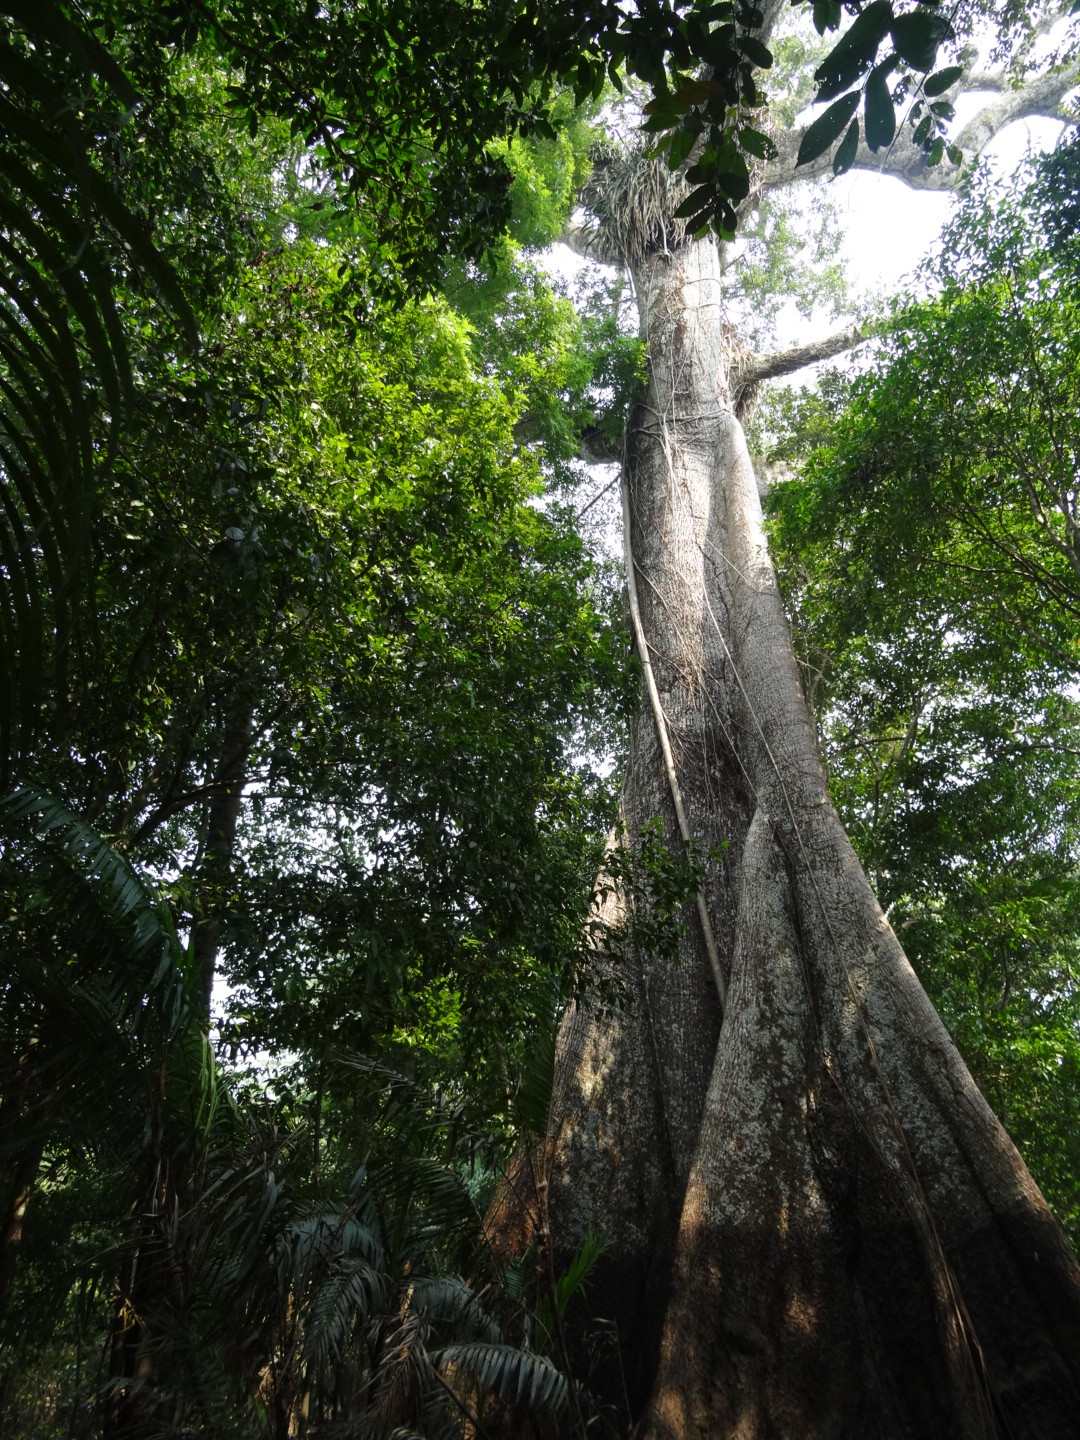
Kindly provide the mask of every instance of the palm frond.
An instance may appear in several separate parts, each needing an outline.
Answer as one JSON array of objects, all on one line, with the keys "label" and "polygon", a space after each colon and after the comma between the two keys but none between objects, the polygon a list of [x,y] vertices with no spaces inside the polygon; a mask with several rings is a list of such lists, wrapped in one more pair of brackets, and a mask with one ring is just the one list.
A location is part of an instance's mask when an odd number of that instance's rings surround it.
[{"label": "palm frond", "polygon": [[93,162],[97,141],[79,112],[84,101],[106,115],[110,128],[121,129],[139,100],[122,71],[88,27],[75,24],[52,0],[0,0],[0,144],[0,659],[8,681],[0,696],[0,785],[7,785],[33,743],[48,679],[57,684],[73,642],[88,619],[88,551],[96,487],[112,459],[134,383],[117,289],[133,276],[151,281],[193,343],[194,319],[169,266],[156,251],[148,231]]},{"label": "palm frond", "polygon": [[555,1285],[555,1299],[561,1315],[565,1315],[569,1303],[577,1295],[585,1295],[597,1264],[610,1249],[609,1245],[590,1228],[583,1243],[561,1275],[557,1277]]},{"label": "palm frond", "polygon": [[447,1346],[430,1352],[430,1359],[439,1372],[449,1378],[462,1371],[469,1375],[480,1389],[514,1405],[522,1405],[530,1409],[546,1411],[556,1417],[567,1416],[571,1407],[570,1381],[547,1357],[507,1345],[474,1342]]},{"label": "palm frond", "polygon": [[[166,1039],[178,1035],[189,1013],[190,988],[185,982],[184,955],[170,911],[132,864],[92,827],[56,798],[34,787],[24,787],[0,799],[0,832],[9,866],[23,854],[39,898],[55,914],[65,913],[68,934],[86,939],[90,964],[73,973],[69,954],[44,955],[24,950],[10,957],[28,983],[41,990],[49,1002],[69,1007],[85,1001],[90,1020],[104,1003],[110,1029],[121,1023],[134,1033],[152,1017]],[[81,988],[74,982],[80,972],[93,980]]]},{"label": "palm frond", "polygon": [[675,212],[691,191],[682,170],[673,171],[639,142],[608,146],[595,156],[593,172],[582,193],[582,201],[597,225],[597,247],[606,255],[628,266],[640,265],[650,253],[675,251],[689,240],[683,220],[675,218]]},{"label": "palm frond", "polygon": [[461,1341],[478,1340],[492,1344],[501,1342],[500,1328],[495,1320],[484,1308],[472,1287],[460,1276],[419,1277],[412,1285],[412,1305],[421,1312],[432,1326],[449,1328]]},{"label": "palm frond", "polygon": [[371,1175],[378,1192],[388,1228],[391,1232],[390,1248],[396,1254],[418,1245],[429,1244],[475,1227],[479,1220],[478,1212],[461,1175],[456,1169],[433,1156],[425,1154],[389,1156],[384,1163],[372,1167]]},{"label": "palm frond", "polygon": [[304,1339],[303,1359],[310,1372],[320,1374],[330,1363],[341,1363],[351,1334],[387,1306],[389,1299],[389,1284],[386,1276],[363,1261],[340,1262],[318,1288],[312,1302]]}]

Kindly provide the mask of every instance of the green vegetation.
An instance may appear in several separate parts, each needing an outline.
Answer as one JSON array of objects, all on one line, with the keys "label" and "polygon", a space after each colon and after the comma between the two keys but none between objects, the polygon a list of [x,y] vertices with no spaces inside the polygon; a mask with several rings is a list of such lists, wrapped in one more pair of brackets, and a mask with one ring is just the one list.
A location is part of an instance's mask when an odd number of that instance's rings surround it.
[{"label": "green vegetation", "polygon": [[[484,1241],[482,1212],[510,1143],[543,1128],[558,1018],[584,983],[590,905],[616,806],[611,776],[637,692],[613,576],[583,542],[571,503],[583,433],[616,443],[643,371],[642,347],[619,326],[622,282],[597,282],[575,308],[535,261],[566,222],[588,169],[603,86],[626,70],[653,86],[652,122],[675,159],[706,136],[691,223],[728,233],[763,136],[738,121],[770,59],[742,2],[716,27],[656,6],[180,4],[5,2],[0,54],[0,637],[6,679],[0,721],[0,1431],[15,1438],[456,1435],[521,1403],[544,1425],[581,1424],[585,1402],[564,1372],[560,1320],[584,1295],[602,1236],[547,1286],[537,1257],[500,1266]],[[809,418],[819,451],[800,479],[776,490],[774,521],[843,813],[930,989],[1065,1223],[1080,1227],[1077,803],[1075,416],[1077,254],[1071,232],[1072,172],[1060,164],[1013,202],[968,201],[929,305],[898,314],[877,372]],[[698,873],[657,846],[607,869],[647,897],[632,938],[662,950]],[[924,70],[945,30],[890,10],[876,41]],[[764,220],[756,282],[775,292],[795,273],[785,214]],[[835,28],[840,5],[813,6],[819,31]],[[715,78],[689,82],[706,47]]]},{"label": "green vegetation", "polygon": [[980,1082],[1075,1241],[1080,1232],[1080,916],[1077,880],[1079,573],[1076,529],[1077,385],[1080,363],[1077,236],[1061,212],[1078,155],[1073,142],[1007,192],[977,178],[926,271],[932,299],[895,308],[868,372],[846,384],[835,379],[785,407],[776,454],[793,460],[813,446],[810,459],[771,495],[773,536],[795,623],[797,641],[842,816],[904,945]]},{"label": "green vegetation", "polygon": [[[367,1433],[408,1422],[430,1434],[504,1390],[550,1408],[569,1404],[567,1383],[541,1352],[521,1349],[527,1319],[480,1242],[479,1208],[519,1090],[581,968],[585,920],[613,799],[596,766],[617,745],[632,687],[607,576],[577,537],[568,508],[544,497],[543,442],[566,474],[570,422],[597,422],[621,340],[600,314],[589,330],[508,240],[481,270],[466,236],[437,268],[439,238],[370,229],[355,161],[295,142],[266,95],[257,126],[237,106],[237,81],[200,36],[158,34],[155,14],[117,40],[119,58],[155,100],[142,123],[96,124],[126,82],[92,40],[83,54],[66,27],[41,42],[48,82],[62,44],[90,95],[55,162],[56,201],[19,254],[5,303],[7,571],[7,774],[0,867],[6,971],[0,991],[0,1166],[3,1176],[1,1425],[10,1435],[271,1433],[347,1415]],[[513,156],[535,208],[520,224],[534,242],[572,194],[576,150],[555,139]],[[49,102],[29,70],[40,37],[29,20],[7,54],[31,110]],[[68,350],[43,351],[36,298],[54,286]],[[81,472],[66,471],[68,401],[85,439]],[[405,202],[376,220],[420,234]],[[61,246],[83,251],[83,275],[65,272]],[[10,154],[4,178],[16,191],[25,174]],[[458,306],[430,291],[438,268]],[[31,128],[9,145],[44,146]]]}]

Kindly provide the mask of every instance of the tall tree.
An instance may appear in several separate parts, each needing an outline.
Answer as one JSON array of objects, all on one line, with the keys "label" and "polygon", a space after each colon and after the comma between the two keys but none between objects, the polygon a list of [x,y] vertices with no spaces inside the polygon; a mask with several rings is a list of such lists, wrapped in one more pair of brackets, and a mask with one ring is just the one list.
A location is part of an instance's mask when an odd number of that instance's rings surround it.
[{"label": "tall tree", "polygon": [[854,843],[911,956],[976,1075],[1074,1239],[1077,1209],[1076,1152],[1075,803],[1077,630],[1073,521],[1077,352],[1073,306],[1076,241],[1062,221],[1060,194],[1077,166],[1075,139],[1003,185],[978,174],[922,273],[931,297],[897,309],[861,377],[831,377],[819,395],[788,396],[782,408],[800,433],[773,442],[798,472],[768,492],[774,549],[794,623],[796,651],[812,692],[833,792]]},{"label": "tall tree", "polygon": [[[585,1001],[571,1009],[561,1031],[549,1132],[532,1206],[541,1239],[565,1259],[598,1227],[613,1245],[595,1287],[595,1311],[613,1327],[622,1367],[608,1394],[625,1385],[643,1435],[1072,1435],[1080,1345],[1080,1269],[1050,1211],[968,1072],[891,931],[831,804],[761,523],[757,485],[739,418],[752,384],[852,343],[851,335],[786,354],[748,355],[725,323],[724,249],[687,232],[702,229],[700,172],[674,177],[637,152],[612,158],[587,193],[595,224],[576,233],[592,257],[631,269],[649,361],[648,387],[627,428],[622,473],[629,606],[646,685],[621,802],[628,834],[659,813],[675,846],[723,847],[689,909],[678,964],[638,951],[624,980],[633,1002],[615,1010]],[[766,190],[817,170],[871,162],[853,129],[832,163],[820,157],[853,116],[856,97],[777,145],[757,182]],[[865,93],[873,164],[918,186],[952,184],[929,132],[894,143],[873,71]],[[1054,113],[1072,78],[1059,72],[989,104],[964,138],[976,151],[1009,112]],[[870,71],[874,49],[859,50],[874,22],[883,34],[892,9],[868,6],[850,30],[851,71],[818,70],[823,100]],[[974,74],[969,53],[923,90],[951,102]],[[507,1233],[523,1227],[521,1198],[495,1210]],[[608,903],[611,919],[628,903],[614,884]],[[514,1174],[519,1196],[529,1188],[524,1162]],[[766,39],[780,7],[765,7]]]}]

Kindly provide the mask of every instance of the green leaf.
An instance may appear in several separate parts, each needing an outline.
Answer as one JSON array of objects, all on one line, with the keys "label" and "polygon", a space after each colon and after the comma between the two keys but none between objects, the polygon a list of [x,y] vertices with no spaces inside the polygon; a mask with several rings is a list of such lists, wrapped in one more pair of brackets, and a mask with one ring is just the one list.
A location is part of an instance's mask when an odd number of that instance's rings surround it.
[{"label": "green leaf", "polygon": [[859,134],[859,122],[857,117],[852,123],[834,157],[833,164],[833,174],[838,176],[849,170],[854,162],[858,148]]},{"label": "green leaf", "polygon": [[860,97],[857,91],[840,98],[809,126],[802,139],[796,163],[797,167],[809,163],[825,152],[853,117],[858,107]]},{"label": "green leaf", "polygon": [[582,1247],[571,1259],[566,1270],[556,1279],[555,1290],[556,1306],[561,1317],[565,1315],[570,1302],[577,1295],[585,1296],[593,1273],[599,1260],[611,1249],[593,1230],[589,1229]]},{"label": "green leaf", "polygon": [[958,65],[948,67],[928,76],[923,84],[924,94],[928,97],[932,97],[942,94],[957,82],[963,74],[963,66]]},{"label": "green leaf", "polygon": [[494,1393],[506,1401],[524,1403],[531,1407],[558,1415],[568,1413],[570,1406],[570,1383],[548,1358],[504,1345],[473,1343],[455,1345],[429,1352],[429,1358],[437,1370],[453,1373],[462,1369],[472,1376],[481,1390]]},{"label": "green leaf", "polygon": [[643,113],[651,118],[658,117],[663,117],[673,123],[678,119],[680,107],[675,103],[674,98],[670,93],[666,91],[656,96],[643,107]]},{"label": "green leaf", "polygon": [[826,30],[834,30],[838,28],[841,22],[842,14],[842,8],[840,0],[814,0],[813,7],[813,22],[819,35],[823,35]]},{"label": "green leaf", "polygon": [[750,33],[739,37],[738,43],[742,54],[756,66],[762,69],[770,69],[773,64],[773,56],[770,50],[759,40]]},{"label": "green leaf", "polygon": [[873,152],[892,144],[896,131],[896,119],[894,105],[888,82],[888,76],[893,64],[890,60],[872,70],[867,82],[865,94],[865,119],[867,144]]},{"label": "green leaf", "polygon": [[672,135],[667,147],[667,162],[670,169],[675,170],[682,164],[693,147],[697,137],[692,131],[685,129],[679,129]]},{"label": "green leaf", "polygon": [[767,135],[750,127],[746,127],[737,132],[738,142],[746,152],[761,160],[768,160],[774,158],[778,152],[774,143]]},{"label": "green leaf", "polygon": [[945,142],[943,138],[937,137],[931,146],[927,155],[927,164],[931,167],[937,166],[941,161],[945,152]]},{"label": "green leaf", "polygon": [[515,1102],[515,1117],[520,1125],[527,1133],[540,1138],[546,1133],[549,1116],[555,1064],[556,1028],[552,1025],[541,1031],[534,1041],[525,1059]]},{"label": "green leaf", "polygon": [[821,82],[817,98],[822,100],[831,98],[852,85],[873,64],[881,41],[889,29],[893,16],[892,0],[873,0],[860,14],[815,72],[815,79]]},{"label": "green leaf", "polygon": [[684,219],[694,215],[704,207],[710,204],[714,197],[714,187],[710,185],[702,185],[695,189],[690,194],[677,208],[674,213],[675,218]]},{"label": "green leaf", "polygon": [[889,29],[897,52],[914,70],[928,71],[934,63],[940,44],[954,34],[952,26],[946,15],[925,8],[896,17]]},{"label": "green leaf", "polygon": [[723,88],[714,81],[693,80],[684,83],[676,90],[671,98],[674,106],[683,110],[706,103],[710,100],[723,96]]},{"label": "green leaf", "polygon": [[55,5],[36,3],[32,0],[6,0],[4,11],[29,34],[38,37],[42,36],[75,56],[83,70],[98,75],[110,86],[129,109],[137,105],[140,98],[126,75],[114,58],[86,26],[73,23]]},{"label": "green leaf", "polygon": [[[717,178],[717,187],[721,194],[725,195],[736,202],[740,202],[748,196],[750,188],[750,178],[748,169],[743,161],[741,168],[722,171]],[[736,160],[741,161],[742,157],[737,155]]]}]

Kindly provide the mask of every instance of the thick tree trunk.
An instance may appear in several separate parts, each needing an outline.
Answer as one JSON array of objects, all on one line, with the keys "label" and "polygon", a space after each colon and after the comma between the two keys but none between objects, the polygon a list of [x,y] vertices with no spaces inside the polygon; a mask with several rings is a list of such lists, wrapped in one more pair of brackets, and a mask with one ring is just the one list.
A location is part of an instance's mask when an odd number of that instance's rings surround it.
[{"label": "thick tree trunk", "polygon": [[[730,978],[722,1029],[700,926],[691,908],[681,961],[672,967],[638,956],[631,1004],[613,1015],[583,1004],[566,1017],[560,1043],[546,1170],[547,1207],[558,1257],[567,1258],[592,1226],[613,1242],[592,1300],[618,1334],[631,1409],[649,1439],[1027,1436],[1044,1440],[1080,1434],[1080,1269],[1021,1160],[985,1104],[884,919],[830,802],[763,533],[758,495],[741,427],[731,409],[717,254],[705,241],[650,257],[635,275],[650,360],[648,393],[629,430],[625,468],[642,620],[692,833],[704,845],[727,842],[726,857],[707,874],[706,905]],[[645,707],[636,726],[624,804],[629,831],[658,813],[676,833],[653,707]]]},{"label": "thick tree trunk", "polygon": [[[614,1402],[625,1388],[636,1413],[651,1389],[682,1196],[689,1176],[720,1026],[720,1009],[699,917],[691,904],[678,963],[662,962],[647,954],[635,954],[623,979],[635,999],[626,1007],[576,1006],[563,1028],[558,1054],[548,1177],[557,1265],[565,1262],[593,1228],[614,1246],[593,1281],[593,1306],[613,1324],[620,1351],[618,1364],[601,1366],[593,1381]],[[665,482],[669,456],[688,442],[670,429],[670,412],[653,385],[631,420],[625,466],[631,539],[643,628],[691,834],[701,847],[725,847],[723,861],[709,863],[704,893],[719,953],[730,952],[740,848],[749,819],[749,795],[729,738],[731,679],[722,642],[709,614],[708,549],[714,542],[710,497]],[[719,280],[713,247],[697,247],[686,253],[683,279],[709,323],[681,330],[680,285],[668,286],[667,261],[636,277],[654,365],[679,384],[668,364],[716,377],[724,366]],[[675,849],[682,846],[653,707],[646,702],[633,728],[630,769],[623,790],[623,822],[629,839],[659,815]]]}]

